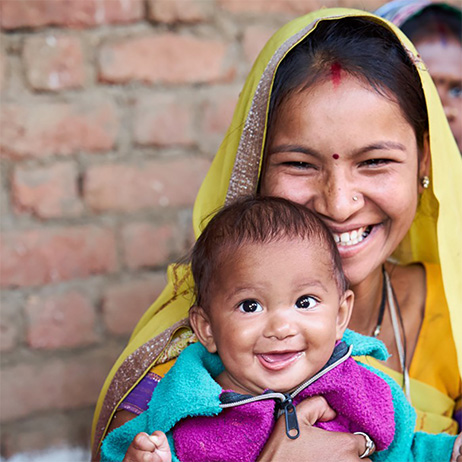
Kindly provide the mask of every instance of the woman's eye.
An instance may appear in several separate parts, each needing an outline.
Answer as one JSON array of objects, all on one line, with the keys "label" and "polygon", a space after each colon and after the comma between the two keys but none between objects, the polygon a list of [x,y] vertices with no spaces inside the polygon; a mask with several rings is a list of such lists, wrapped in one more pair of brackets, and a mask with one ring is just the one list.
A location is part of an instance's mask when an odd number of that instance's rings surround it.
[{"label": "woman's eye", "polygon": [[306,295],[299,297],[295,304],[297,308],[304,309],[310,309],[315,307],[318,303],[318,302],[314,297]]},{"label": "woman's eye", "polygon": [[257,301],[253,300],[244,300],[244,301],[240,303],[238,307],[240,311],[247,313],[251,313],[258,312],[262,311],[262,307]]},{"label": "woman's eye", "polygon": [[461,98],[462,96],[462,85],[455,85],[449,89],[449,95],[453,98]]},{"label": "woman's eye", "polygon": [[305,169],[313,168],[315,167],[311,164],[306,162],[300,161],[292,161],[288,162],[284,162],[285,167],[286,166],[291,167],[302,170]]},{"label": "woman's eye", "polygon": [[391,161],[392,160],[379,158],[377,159],[369,159],[364,161],[360,163],[360,165],[374,167],[384,166],[390,163]]}]

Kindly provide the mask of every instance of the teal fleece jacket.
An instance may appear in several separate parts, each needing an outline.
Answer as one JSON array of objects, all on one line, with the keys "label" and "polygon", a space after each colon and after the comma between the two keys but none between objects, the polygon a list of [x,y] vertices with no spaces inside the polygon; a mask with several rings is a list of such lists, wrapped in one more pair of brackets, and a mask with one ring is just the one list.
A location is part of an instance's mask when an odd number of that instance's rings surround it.
[{"label": "teal fleece jacket", "polygon": [[[172,430],[176,423],[186,417],[218,415],[222,411],[220,397],[222,389],[213,378],[223,371],[223,365],[218,355],[208,353],[206,349],[199,344],[193,344],[181,354],[173,367],[159,383],[155,389],[147,411],[108,434],[102,444],[101,457],[102,462],[111,462],[122,461],[129,446],[139,432],[151,433],[157,429],[166,433],[172,450],[172,461],[180,462],[175,453]],[[395,438],[387,450],[374,453],[371,457],[372,461],[387,462],[449,462],[456,437],[448,434],[433,435],[422,432],[414,432],[416,416],[414,410],[407,400],[402,390],[394,380],[375,368],[359,363],[380,377],[389,385],[393,397],[395,428]],[[370,356],[383,360],[389,356],[382,341],[347,330],[342,340],[348,345],[353,345],[353,356]]]}]

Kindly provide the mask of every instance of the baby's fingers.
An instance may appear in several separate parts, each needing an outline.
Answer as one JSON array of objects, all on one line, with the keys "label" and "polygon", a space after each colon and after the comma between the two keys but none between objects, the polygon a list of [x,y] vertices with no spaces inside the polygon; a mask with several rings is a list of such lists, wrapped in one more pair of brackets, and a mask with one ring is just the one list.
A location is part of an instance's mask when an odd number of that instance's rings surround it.
[{"label": "baby's fingers", "polygon": [[150,462],[154,460],[152,457],[154,452],[156,448],[155,444],[151,441],[150,436],[146,433],[140,433],[136,435],[128,449],[122,462]]},{"label": "baby's fingers", "polygon": [[150,437],[150,441],[154,444],[157,451],[162,452],[170,452],[170,449],[166,435],[163,432],[159,431],[154,431]]}]

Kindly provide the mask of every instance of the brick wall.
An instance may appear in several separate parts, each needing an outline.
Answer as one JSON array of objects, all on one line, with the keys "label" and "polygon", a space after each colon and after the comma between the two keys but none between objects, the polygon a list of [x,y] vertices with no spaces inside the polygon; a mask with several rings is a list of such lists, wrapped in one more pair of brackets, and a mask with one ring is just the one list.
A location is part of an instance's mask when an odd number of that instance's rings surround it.
[{"label": "brick wall", "polygon": [[107,372],[124,345],[133,326],[164,285],[165,265],[182,255],[191,243],[190,218],[194,197],[227,126],[245,76],[263,43],[279,26],[295,16],[323,6],[351,6],[372,10],[385,2],[375,0],[0,0],[1,179],[0,202],[2,211],[1,254],[1,448],[2,456],[57,445],[87,445],[94,403]]}]

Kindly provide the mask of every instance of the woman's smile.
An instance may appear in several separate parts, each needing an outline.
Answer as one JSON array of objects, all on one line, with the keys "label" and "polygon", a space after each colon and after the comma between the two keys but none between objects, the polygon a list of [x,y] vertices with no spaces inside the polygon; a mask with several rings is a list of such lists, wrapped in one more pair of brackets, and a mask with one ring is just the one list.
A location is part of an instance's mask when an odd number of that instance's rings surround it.
[{"label": "woman's smile", "polygon": [[360,253],[369,251],[369,246],[373,246],[375,239],[378,239],[380,233],[384,231],[384,226],[380,223],[358,228],[349,232],[337,233],[333,233],[334,239],[337,243],[337,247],[340,255],[345,265],[345,260],[353,257]]},{"label": "woman's smile", "polygon": [[333,236],[335,241],[339,247],[355,245],[363,241],[370,233],[372,229],[372,226],[367,226],[365,227],[360,227],[356,229],[350,231],[346,231],[339,233],[333,232]]}]

